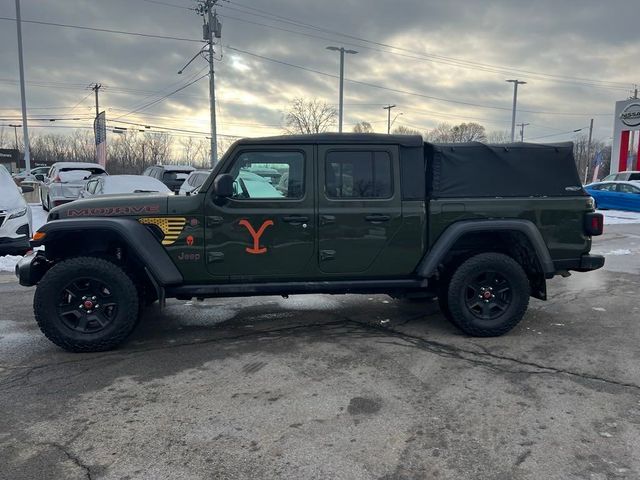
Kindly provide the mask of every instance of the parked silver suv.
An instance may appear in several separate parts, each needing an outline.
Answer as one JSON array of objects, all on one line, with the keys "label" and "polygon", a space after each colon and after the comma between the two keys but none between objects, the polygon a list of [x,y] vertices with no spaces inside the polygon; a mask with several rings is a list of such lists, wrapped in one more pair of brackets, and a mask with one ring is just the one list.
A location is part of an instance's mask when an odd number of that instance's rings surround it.
[{"label": "parked silver suv", "polygon": [[108,175],[103,167],[96,163],[66,162],[56,162],[50,169],[46,177],[36,176],[37,179],[41,181],[40,197],[43,208],[47,211],[54,207],[70,202],[79,198],[79,194],[89,178],[98,175]]}]

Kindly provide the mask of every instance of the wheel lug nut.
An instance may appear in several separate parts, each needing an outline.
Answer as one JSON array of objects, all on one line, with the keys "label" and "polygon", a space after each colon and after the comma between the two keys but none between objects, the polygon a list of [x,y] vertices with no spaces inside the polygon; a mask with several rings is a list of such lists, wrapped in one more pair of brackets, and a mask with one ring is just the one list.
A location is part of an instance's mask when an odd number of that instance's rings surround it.
[{"label": "wheel lug nut", "polygon": [[92,296],[92,300],[96,300],[96,296]]}]

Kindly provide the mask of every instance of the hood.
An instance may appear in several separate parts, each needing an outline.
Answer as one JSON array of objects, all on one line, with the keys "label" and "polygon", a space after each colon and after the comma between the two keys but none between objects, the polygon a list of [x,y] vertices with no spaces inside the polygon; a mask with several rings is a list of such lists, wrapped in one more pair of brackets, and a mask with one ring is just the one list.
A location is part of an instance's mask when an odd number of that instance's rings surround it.
[{"label": "hood", "polygon": [[166,215],[168,204],[168,195],[132,194],[123,194],[121,195],[107,195],[86,199],[80,199],[57,207],[51,210],[49,219],[57,219],[87,217],[120,216],[130,216],[134,217],[160,215]]},{"label": "hood", "polygon": [[13,180],[8,174],[3,176],[1,171],[0,174],[0,210],[11,210],[24,207],[27,205],[19,189]]}]

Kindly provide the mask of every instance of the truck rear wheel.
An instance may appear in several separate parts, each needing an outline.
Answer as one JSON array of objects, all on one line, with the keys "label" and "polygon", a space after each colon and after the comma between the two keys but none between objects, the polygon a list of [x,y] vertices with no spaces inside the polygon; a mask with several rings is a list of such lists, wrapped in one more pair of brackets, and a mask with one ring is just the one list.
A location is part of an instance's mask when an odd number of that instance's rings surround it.
[{"label": "truck rear wheel", "polygon": [[447,291],[447,303],[452,322],[467,334],[480,337],[498,336],[506,333],[519,323],[527,309],[530,295],[530,286],[526,273],[516,261],[507,255],[496,253],[484,253],[473,256],[460,265],[451,278]]},{"label": "truck rear wheel", "polygon": [[38,284],[34,299],[34,311],[37,322],[42,331],[52,342],[68,351],[79,352],[93,352],[113,349],[125,340],[133,330],[137,322],[138,314],[138,297],[135,285],[125,271],[110,261],[93,257],[77,257],[57,263],[49,270]]}]

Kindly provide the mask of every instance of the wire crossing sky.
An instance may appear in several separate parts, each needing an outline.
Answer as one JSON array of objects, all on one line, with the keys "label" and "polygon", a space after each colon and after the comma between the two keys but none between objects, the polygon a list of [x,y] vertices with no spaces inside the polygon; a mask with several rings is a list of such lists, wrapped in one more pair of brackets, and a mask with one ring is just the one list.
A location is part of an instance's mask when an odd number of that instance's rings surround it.
[{"label": "wire crossing sky", "polygon": [[[636,1],[620,0],[608,5],[593,1],[509,1],[465,2],[461,1],[333,2],[310,3],[281,0],[270,2],[232,1],[220,2],[218,12],[224,24],[217,65],[219,131],[222,135],[249,136],[281,134],[284,111],[295,97],[317,98],[336,105],[338,98],[338,67],[335,56],[325,50],[326,45],[341,45],[361,52],[347,62],[345,74],[345,132],[359,121],[369,121],[377,132],[386,131],[384,105],[394,103],[402,114],[395,124],[427,131],[442,122],[455,123],[476,121],[492,131],[510,129],[511,89],[503,80],[514,77],[528,81],[519,92],[518,123],[527,123],[526,136],[531,139],[570,140],[594,117],[595,137],[606,141],[611,135],[614,101],[628,97],[638,78],[635,40],[624,32],[636,31],[632,15],[619,15],[619,11],[632,11]],[[106,3],[81,0],[25,1],[22,10],[29,115],[36,129],[86,127],[92,124],[92,97],[86,89],[91,83],[102,83],[101,102],[111,123],[151,124],[181,134],[205,135],[208,130],[208,95],[204,60],[197,59],[194,71],[183,79],[176,71],[201,47],[201,19],[194,13],[195,1],[115,0]],[[1,28],[3,74],[0,79],[0,126],[19,118],[15,28]],[[16,16],[10,1],[0,6],[0,25],[9,25]]]}]

